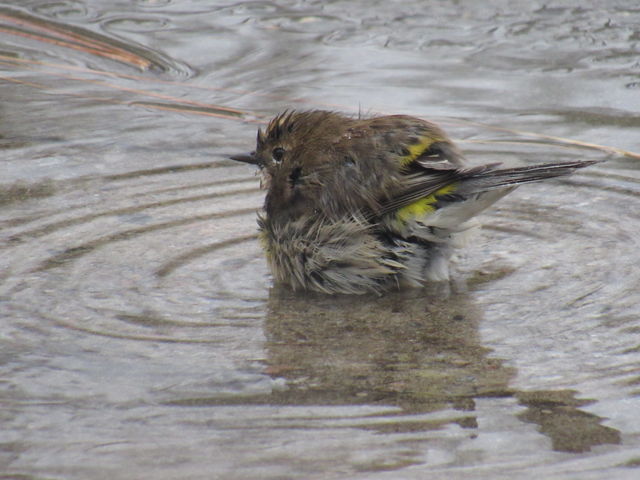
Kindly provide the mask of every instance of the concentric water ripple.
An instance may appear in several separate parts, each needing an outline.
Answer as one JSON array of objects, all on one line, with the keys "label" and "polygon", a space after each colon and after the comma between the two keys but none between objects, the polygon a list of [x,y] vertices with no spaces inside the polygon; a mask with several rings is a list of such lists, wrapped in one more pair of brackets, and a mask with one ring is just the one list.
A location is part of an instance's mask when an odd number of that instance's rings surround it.
[{"label": "concentric water ripple", "polygon": [[[86,352],[103,350],[89,338],[107,338],[131,342],[120,365],[113,359],[111,368],[132,368],[131,379],[157,375],[176,354],[184,364],[151,391],[138,394],[170,407],[233,408],[227,416],[208,421],[190,414],[181,420],[191,430],[214,428],[238,434],[243,430],[233,418],[248,408],[253,412],[252,428],[257,432],[297,429],[320,431],[320,443],[359,431],[395,437],[393,449],[369,440],[360,468],[399,470],[428,461],[432,468],[443,468],[464,458],[468,434],[492,418],[500,426],[498,436],[531,437],[526,425],[534,425],[558,452],[586,452],[601,445],[620,445],[625,424],[606,422],[607,404],[636,389],[639,333],[636,324],[639,294],[628,286],[640,283],[638,270],[629,260],[636,252],[640,183],[634,170],[618,168],[626,162],[612,159],[564,179],[520,188],[484,216],[485,231],[460,253],[453,293],[439,288],[378,297],[338,298],[296,294],[272,287],[256,237],[255,215],[263,197],[253,172],[224,160],[48,183],[8,205],[3,222],[3,299],[17,326],[43,332],[54,327],[85,336]],[[169,345],[201,345],[217,367],[202,376],[185,375],[183,368],[195,361]],[[537,460],[511,447],[507,457],[484,464],[489,471],[532,469]],[[311,408],[302,421],[294,411],[278,418],[260,412],[260,407],[275,404]],[[502,153],[525,158],[537,150],[526,145]],[[421,445],[429,441],[442,458],[424,458]],[[82,369],[104,376],[88,357]],[[566,388],[568,378],[580,386],[580,394]],[[468,152],[475,159],[486,155],[482,149]],[[513,415],[516,424],[505,424],[505,416]],[[245,366],[232,375],[234,362]],[[91,388],[109,392],[106,385]]]},{"label": "concentric water ripple", "polygon": [[[3,230],[9,249],[11,278],[15,283],[8,293],[16,303],[43,290],[49,292],[43,305],[31,304],[25,301],[23,307],[72,328],[84,329],[101,334],[156,339],[206,341],[206,328],[227,323],[225,301],[229,300],[229,268],[238,273],[256,266],[263,268],[255,243],[255,213],[259,204],[258,188],[255,175],[222,165],[207,164],[181,168],[173,167],[155,171],[133,172],[127,176],[64,182],[53,188],[59,192],[48,202],[53,208],[37,218]],[[232,292],[235,299],[244,298],[248,305],[239,309],[244,314],[250,313],[261,296],[261,284],[255,285],[253,294],[250,285],[244,284],[241,292]],[[192,290],[188,296],[174,290],[184,264],[190,264]],[[204,175],[214,177],[214,173],[225,180],[200,181]],[[22,281],[26,276],[35,279],[27,285]],[[190,311],[188,305],[193,302],[199,311]],[[67,205],[65,209],[54,208],[57,203]],[[195,339],[192,328],[200,327]],[[178,327],[184,327],[183,334],[179,334]]]}]

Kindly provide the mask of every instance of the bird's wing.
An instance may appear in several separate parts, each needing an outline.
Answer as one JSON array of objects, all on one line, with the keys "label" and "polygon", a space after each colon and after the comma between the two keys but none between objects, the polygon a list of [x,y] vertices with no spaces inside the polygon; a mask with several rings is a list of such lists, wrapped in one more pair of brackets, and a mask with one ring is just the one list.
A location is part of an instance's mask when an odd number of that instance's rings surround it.
[{"label": "bird's wing", "polygon": [[411,174],[407,176],[402,188],[388,199],[380,203],[380,208],[375,213],[378,218],[414,205],[417,213],[422,209],[426,214],[436,209],[438,202],[452,202],[458,200],[465,200],[473,196],[492,190],[508,188],[522,184],[540,181],[550,178],[567,175],[580,168],[597,163],[597,161],[576,161],[568,162],[542,164],[531,166],[508,168],[499,168],[499,163],[492,164],[466,169],[446,169],[440,170],[429,168],[420,173]]},{"label": "bird's wing", "polygon": [[421,173],[408,175],[402,189],[398,191],[390,198],[380,203],[380,207],[375,215],[380,217],[399,210],[420,201],[426,207],[435,205],[438,201],[448,198],[453,200],[459,193],[463,180],[495,167],[495,164],[468,169],[426,169]]}]

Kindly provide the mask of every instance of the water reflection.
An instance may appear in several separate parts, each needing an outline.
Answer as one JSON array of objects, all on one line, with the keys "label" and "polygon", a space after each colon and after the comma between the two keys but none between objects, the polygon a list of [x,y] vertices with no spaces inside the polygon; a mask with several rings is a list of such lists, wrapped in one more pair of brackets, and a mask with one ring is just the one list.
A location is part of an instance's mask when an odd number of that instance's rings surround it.
[{"label": "water reflection", "polygon": [[55,187],[53,181],[48,179],[43,181],[34,183],[28,183],[24,181],[18,181],[12,184],[6,185],[0,184],[0,206],[16,202],[21,202],[36,198],[48,197],[55,194]]},{"label": "water reflection", "polygon": [[546,391],[516,392],[519,403],[527,407],[526,411],[518,415],[521,420],[539,425],[539,431],[550,438],[554,450],[577,453],[589,451],[595,446],[605,444],[621,444],[621,433],[615,429],[601,424],[603,419],[594,414],[583,411],[579,407],[593,403],[593,400],[576,399],[574,391],[564,390],[562,391]]},{"label": "water reflection", "polygon": [[[491,354],[491,350],[481,344],[477,327],[483,314],[466,293],[415,290],[391,293],[385,296],[331,297],[318,294],[298,294],[276,286],[271,290],[268,302],[266,328],[266,372],[272,377],[286,379],[286,388],[252,401],[288,405],[342,405],[361,404],[399,407],[398,421],[367,427],[386,433],[435,430],[451,422],[468,429],[479,429],[475,412],[477,399],[514,397],[527,410],[517,415],[522,422],[538,424],[540,433],[549,437],[555,451],[584,452],[597,445],[621,443],[620,431],[600,424],[603,419],[579,408],[595,401],[576,399],[573,390],[516,392],[509,385],[516,371]],[[430,418],[408,421],[406,415],[431,413],[451,409],[460,413],[437,420]]]},{"label": "water reflection", "polygon": [[[166,57],[157,51],[148,49],[130,42],[123,42],[115,38],[96,33],[88,29],[39,17],[26,11],[0,5],[0,32],[24,39],[41,48],[46,45],[50,47],[67,49],[66,56],[73,52],[79,52],[95,59],[99,58],[108,61],[114,61],[141,71],[170,72],[177,75],[188,76],[194,74],[187,66]],[[82,10],[68,10],[63,12],[59,11],[56,16],[61,16],[69,19],[87,13]],[[53,15],[53,11],[46,11],[41,8],[37,12]],[[147,22],[153,22],[158,20],[147,19]],[[143,23],[140,19],[137,24]]]},{"label": "water reflection", "polygon": [[478,396],[502,396],[508,394],[508,383],[514,372],[499,360],[489,357],[489,350],[481,346],[477,329],[480,313],[465,294],[440,295],[435,290],[426,295],[420,290],[393,293],[380,297],[367,296],[356,298],[344,296],[299,295],[274,287],[269,298],[266,326],[268,368],[271,374],[285,377],[290,390],[286,393],[297,403],[320,402],[328,404],[381,403],[400,406],[405,412],[429,412],[449,407],[473,411],[473,399]]}]

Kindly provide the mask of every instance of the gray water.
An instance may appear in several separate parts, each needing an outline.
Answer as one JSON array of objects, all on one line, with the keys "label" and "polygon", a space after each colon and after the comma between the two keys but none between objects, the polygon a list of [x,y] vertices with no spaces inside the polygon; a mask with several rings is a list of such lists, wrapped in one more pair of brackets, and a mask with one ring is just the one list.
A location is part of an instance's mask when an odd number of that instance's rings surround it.
[{"label": "gray water", "polygon": [[[0,442],[0,478],[13,479],[440,479],[560,478],[629,479],[640,477],[640,268],[640,159],[521,133],[531,132],[639,152],[640,100],[640,9],[635,1],[540,2],[508,1],[348,2],[72,1],[17,0],[0,4]],[[483,216],[484,229],[459,255],[452,284],[376,297],[330,297],[292,293],[272,283],[256,237],[255,214],[263,198],[254,170],[226,159],[228,155],[252,149],[257,126],[284,108],[330,108],[348,112],[407,113],[439,121],[461,145],[472,165],[499,161],[509,165],[580,159],[608,160],[565,179],[519,188]]]}]

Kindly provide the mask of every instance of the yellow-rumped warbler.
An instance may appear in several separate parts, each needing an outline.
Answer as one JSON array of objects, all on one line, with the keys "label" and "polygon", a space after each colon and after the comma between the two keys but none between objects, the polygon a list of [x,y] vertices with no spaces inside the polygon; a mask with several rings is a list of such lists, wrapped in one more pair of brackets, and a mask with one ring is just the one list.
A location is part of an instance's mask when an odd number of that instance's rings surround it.
[{"label": "yellow-rumped warbler", "polygon": [[329,111],[287,111],[272,119],[265,131],[258,130],[256,151],[230,158],[260,166],[263,187],[267,189],[264,209],[258,220],[261,238],[275,281],[288,284],[295,289],[309,289],[327,293],[363,294],[406,285],[419,286],[429,281],[447,280],[449,276],[448,262],[452,248],[474,223],[473,217],[521,184],[568,174],[578,168],[593,164],[593,161],[557,163],[515,168],[500,168],[498,163],[469,169],[457,148],[437,125],[411,116],[397,115],[366,118],[353,118]]}]

